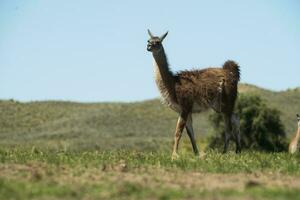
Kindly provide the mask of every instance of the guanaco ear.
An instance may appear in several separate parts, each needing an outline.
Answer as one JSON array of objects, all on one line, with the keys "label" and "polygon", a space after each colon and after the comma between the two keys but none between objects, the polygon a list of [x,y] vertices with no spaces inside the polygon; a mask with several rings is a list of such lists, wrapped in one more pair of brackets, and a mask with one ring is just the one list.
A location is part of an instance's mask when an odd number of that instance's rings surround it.
[{"label": "guanaco ear", "polygon": [[168,33],[168,31],[160,37],[161,42],[164,40]]},{"label": "guanaco ear", "polygon": [[298,120],[300,120],[300,115],[298,114],[296,114]]},{"label": "guanaco ear", "polygon": [[152,39],[154,37],[149,29],[147,29],[149,35]]}]

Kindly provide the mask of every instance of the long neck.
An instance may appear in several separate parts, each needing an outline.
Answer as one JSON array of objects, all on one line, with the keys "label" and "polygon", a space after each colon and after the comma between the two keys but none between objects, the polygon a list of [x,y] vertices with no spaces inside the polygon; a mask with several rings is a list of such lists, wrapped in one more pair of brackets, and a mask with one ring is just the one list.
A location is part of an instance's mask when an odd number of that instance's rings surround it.
[{"label": "long neck", "polygon": [[300,136],[300,125],[299,123],[296,135],[297,140],[299,140]]},{"label": "long neck", "polygon": [[177,102],[175,90],[175,83],[174,76],[172,72],[169,67],[168,61],[163,47],[162,48],[159,52],[153,52],[154,61],[155,73],[156,77],[156,81],[161,93],[163,94],[167,93],[169,98],[171,98],[172,101]]}]

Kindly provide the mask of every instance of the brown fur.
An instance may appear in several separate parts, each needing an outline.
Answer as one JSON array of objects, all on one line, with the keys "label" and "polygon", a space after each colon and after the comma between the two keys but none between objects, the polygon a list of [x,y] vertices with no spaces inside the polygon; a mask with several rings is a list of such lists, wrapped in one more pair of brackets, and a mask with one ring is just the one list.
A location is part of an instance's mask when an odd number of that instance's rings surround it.
[{"label": "brown fur", "polygon": [[223,67],[224,68],[210,68],[199,70],[188,71],[184,71],[179,73],[174,76],[175,82],[175,88],[177,100],[179,104],[186,103],[186,109],[190,109],[194,112],[199,112],[202,110],[192,110],[196,103],[197,104],[204,109],[213,108],[217,112],[225,112],[231,114],[233,110],[235,101],[237,96],[237,84],[240,76],[236,77],[235,78],[233,74],[230,70]]},{"label": "brown fur", "polygon": [[233,61],[229,61],[225,62],[222,68],[208,68],[200,70],[182,71],[174,75],[170,69],[164,49],[161,43],[166,36],[167,33],[160,37],[154,37],[148,29],[148,32],[151,38],[148,42],[147,50],[152,52],[154,59],[155,75],[156,83],[162,96],[164,104],[165,103],[174,110],[179,113],[179,116],[175,133],[175,140],[173,150],[173,158],[177,157],[177,151],[180,138],[184,127],[186,127],[195,153],[198,154],[198,149],[196,144],[192,127],[192,118],[191,113],[196,113],[211,108],[217,112],[224,114],[224,117],[226,129],[225,131],[224,152],[227,152],[227,145],[230,134],[234,129],[236,136],[237,152],[240,152],[239,130],[237,130],[239,121],[237,116],[233,114],[234,107],[237,96],[237,85],[240,78],[240,70],[238,65]]}]

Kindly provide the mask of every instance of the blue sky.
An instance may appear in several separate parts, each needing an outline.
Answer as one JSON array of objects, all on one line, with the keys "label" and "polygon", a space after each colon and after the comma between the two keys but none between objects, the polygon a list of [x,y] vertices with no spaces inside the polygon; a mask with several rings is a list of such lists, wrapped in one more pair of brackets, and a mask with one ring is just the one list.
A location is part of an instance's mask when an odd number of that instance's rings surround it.
[{"label": "blue sky", "polygon": [[225,0],[215,1],[161,1],[157,0],[145,1],[122,1],[80,0],[76,1],[64,0],[39,1],[35,0],[0,0],[0,99],[7,99],[11,98],[23,101],[40,100],[67,100],[87,102],[118,101],[135,101],[154,98],[159,95],[153,78],[152,55],[146,51],[147,28],[151,29],[154,34],[161,34],[168,30],[169,34],[165,40],[164,45],[173,71],[195,68],[203,68],[211,66],[220,66],[228,59],[236,60],[240,64],[242,72],[242,82],[250,83],[273,90],[283,90],[300,86],[300,1],[294,0],[258,1],[260,0],[238,1]]}]

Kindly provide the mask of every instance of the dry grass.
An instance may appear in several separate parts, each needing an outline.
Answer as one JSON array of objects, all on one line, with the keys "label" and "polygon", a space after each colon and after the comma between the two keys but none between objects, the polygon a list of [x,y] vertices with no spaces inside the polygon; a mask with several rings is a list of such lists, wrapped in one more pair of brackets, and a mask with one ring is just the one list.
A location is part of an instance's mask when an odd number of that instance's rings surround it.
[{"label": "dry grass", "polygon": [[0,154],[0,199],[132,199],[263,199],[299,199],[300,171],[300,157],[282,153],[271,154],[255,152],[245,152],[240,155],[231,154],[223,155],[216,152],[209,152],[201,159],[193,157],[189,154],[182,154],[180,159],[172,162],[169,154],[165,154],[149,152],[120,151],[114,152],[84,152],[80,153],[60,152],[51,152],[35,150],[2,150]]}]

